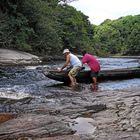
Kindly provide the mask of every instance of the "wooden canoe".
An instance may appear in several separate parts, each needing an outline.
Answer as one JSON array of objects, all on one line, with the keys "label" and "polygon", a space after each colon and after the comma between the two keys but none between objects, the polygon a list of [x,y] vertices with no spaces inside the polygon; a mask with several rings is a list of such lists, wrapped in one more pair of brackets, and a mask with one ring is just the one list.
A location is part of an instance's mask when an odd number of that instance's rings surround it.
[{"label": "wooden canoe", "polygon": [[[97,78],[98,78],[98,81],[112,80],[127,79],[136,78],[140,78],[140,68],[138,67],[134,68],[128,68],[122,69],[108,70],[104,70],[100,71],[100,72]],[[59,72],[56,70],[45,70],[44,72],[45,76],[51,79],[56,80],[62,82],[68,83],[69,82],[68,71],[65,71]],[[90,70],[83,70],[81,71],[80,71],[78,75],[76,77],[78,83],[91,83],[92,79],[90,77]]]}]

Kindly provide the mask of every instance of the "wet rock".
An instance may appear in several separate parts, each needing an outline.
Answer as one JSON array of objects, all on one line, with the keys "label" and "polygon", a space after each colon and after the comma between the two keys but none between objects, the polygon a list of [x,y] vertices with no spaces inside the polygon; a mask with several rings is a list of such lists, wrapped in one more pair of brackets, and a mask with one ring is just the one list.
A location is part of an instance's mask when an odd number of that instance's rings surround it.
[{"label": "wet rock", "polygon": [[28,137],[22,137],[20,138],[16,139],[18,140],[32,140],[32,138]]},{"label": "wet rock", "polygon": [[59,120],[61,119],[58,118],[53,116],[43,115],[31,114],[27,114],[17,118],[16,119],[10,120],[6,122],[1,124],[0,131],[0,139],[6,138],[14,138],[16,139],[22,137],[33,137],[31,138],[40,137],[46,137],[50,136],[63,135],[72,134],[72,129],[69,128],[67,124]]},{"label": "wet rock", "polygon": [[0,113],[0,124],[7,121],[12,119],[16,117],[17,115],[18,114],[8,113]]},{"label": "wet rock", "polygon": [[[106,91],[91,92],[87,85],[83,85],[85,88],[79,91],[75,91],[67,87],[62,84],[56,84],[56,82],[50,80],[43,76],[41,72],[42,70],[41,68],[37,69],[27,69],[24,67],[10,67],[6,68],[2,68],[2,72],[6,74],[0,78],[0,91],[1,95],[0,102],[0,113],[7,113],[11,114],[16,113],[18,117],[12,118],[7,116],[7,120],[0,124],[0,139],[7,140],[29,139],[62,140],[110,140],[119,140],[123,139],[128,140],[138,140],[140,136],[140,94],[140,88],[120,90]],[[69,124],[72,119],[76,119],[80,117],[93,119],[93,121],[89,123],[96,129],[89,134],[77,134],[75,130]],[[26,93],[28,95],[25,97]]]},{"label": "wet rock", "polygon": [[71,135],[64,136],[66,135],[62,136],[53,137],[45,138],[38,138],[34,140],[81,140],[80,137],[81,136]]},{"label": "wet rock", "polygon": [[138,140],[140,135],[139,134],[140,130],[140,126],[139,115],[138,116],[140,109],[140,97],[135,95],[137,95],[140,94],[139,89],[138,87],[136,90],[135,88],[135,92],[123,91],[119,91],[114,94],[113,92],[111,93],[112,92],[107,93],[107,96],[101,96],[102,94],[101,92],[100,99],[103,99],[104,101],[107,105],[107,110],[100,112],[97,113],[92,116],[95,121],[96,122],[92,124],[96,126],[96,130],[94,134],[93,134],[95,139],[99,140],[102,139],[109,139],[113,140],[124,139],[129,140],[134,139]]},{"label": "wet rock", "polygon": [[[36,86],[32,84],[37,84],[37,82],[41,81],[41,83],[45,83],[47,78],[45,77],[43,73],[35,69],[26,69],[26,67],[2,67],[1,69],[3,70],[5,75],[3,77],[1,74],[0,81],[0,87],[8,87],[8,89],[11,85],[14,89],[12,90],[18,90],[18,86],[20,91],[21,90],[26,86],[26,85],[30,87],[36,88]],[[27,92],[29,92],[28,90]],[[23,87],[20,87],[21,86]]]}]

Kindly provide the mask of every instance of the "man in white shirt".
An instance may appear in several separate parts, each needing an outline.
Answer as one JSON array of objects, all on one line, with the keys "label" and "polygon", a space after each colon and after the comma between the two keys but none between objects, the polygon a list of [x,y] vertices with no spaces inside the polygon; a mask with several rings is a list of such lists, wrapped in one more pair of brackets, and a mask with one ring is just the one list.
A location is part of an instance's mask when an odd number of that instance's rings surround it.
[{"label": "man in white shirt", "polygon": [[82,66],[82,64],[78,57],[70,52],[69,49],[64,49],[63,53],[66,59],[66,61],[62,68],[61,67],[61,71],[70,64],[72,67],[72,68],[68,74],[69,77],[71,82],[70,85],[72,87],[76,85],[76,78],[75,78],[78,73],[80,70]]}]

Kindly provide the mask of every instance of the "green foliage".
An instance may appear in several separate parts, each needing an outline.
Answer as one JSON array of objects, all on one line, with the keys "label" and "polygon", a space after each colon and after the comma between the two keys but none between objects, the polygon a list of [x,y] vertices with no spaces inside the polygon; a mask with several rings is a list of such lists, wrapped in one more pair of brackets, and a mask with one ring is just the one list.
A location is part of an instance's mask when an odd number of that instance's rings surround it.
[{"label": "green foliage", "polygon": [[[91,48],[91,43],[93,35],[92,26],[88,21],[88,17],[83,14],[72,7],[66,4],[70,0],[5,0],[7,1],[2,0],[2,10],[3,16],[6,15],[7,19],[3,22],[0,33],[2,40],[1,47],[13,48],[27,50],[36,52],[42,54],[48,54],[61,52],[63,48],[69,47],[67,48],[71,49],[77,49],[79,53],[84,47]],[[64,2],[62,6],[59,2]],[[6,35],[8,31],[8,38]],[[9,38],[10,42],[6,39]],[[9,43],[3,43],[7,41]]]},{"label": "green foliage", "polygon": [[140,55],[140,15],[134,16],[127,16],[116,20],[112,20],[106,19],[101,25],[97,26],[93,25],[89,22],[88,17],[79,11],[72,7],[67,5],[68,2],[75,1],[73,0],[1,0],[0,3],[0,47],[7,48],[13,48],[22,50],[27,51],[31,51],[35,53],[42,54],[56,54],[62,52],[63,48],[68,48],[73,51],[79,53],[83,50],[87,50],[88,52],[93,53],[97,55],[106,56],[112,54],[122,54]]},{"label": "green foliage", "polygon": [[[21,4],[21,1],[7,0],[5,2],[4,0],[2,4],[1,2],[1,8],[2,14],[1,12],[0,18],[3,19],[3,22],[0,23],[2,27],[1,26],[0,32],[1,30],[1,44],[0,42],[1,47],[12,48],[18,48],[22,49],[26,48],[26,50],[31,49],[31,47],[27,42],[28,39],[31,34],[32,34],[33,30],[28,25],[28,20],[24,16],[23,14],[19,12],[19,9],[18,4]],[[6,17],[6,18],[3,17],[7,16]],[[5,27],[4,25],[5,23]]]},{"label": "green foliage", "polygon": [[35,33],[30,38],[31,45],[33,46],[33,50],[38,52],[41,53],[51,53],[54,49],[56,53],[61,47],[61,42],[58,32],[59,34],[60,29],[59,28],[58,18],[56,14],[57,2],[58,1],[54,0],[50,2],[48,2],[40,0],[29,0],[25,2],[22,8],[23,13],[29,21],[29,24],[33,29]]},{"label": "green foliage", "polygon": [[129,16],[123,17],[119,19],[111,21],[112,20],[105,20],[101,25],[94,27],[95,34],[94,35],[94,45],[96,48],[98,52],[98,54],[101,54],[102,56],[102,52],[106,55],[115,54],[130,55],[139,55],[140,53],[140,15],[136,15],[138,16]]},{"label": "green foliage", "polygon": [[[80,12],[76,11],[73,7],[67,6],[65,6],[64,9],[60,15],[60,19],[62,24],[62,29],[61,36],[63,44],[63,46],[68,48],[72,50],[75,49],[77,49],[78,52],[83,49],[91,46],[92,37],[93,37],[92,27],[88,20],[86,19],[89,17],[87,17]],[[63,12],[64,10],[66,11],[65,13]]]}]

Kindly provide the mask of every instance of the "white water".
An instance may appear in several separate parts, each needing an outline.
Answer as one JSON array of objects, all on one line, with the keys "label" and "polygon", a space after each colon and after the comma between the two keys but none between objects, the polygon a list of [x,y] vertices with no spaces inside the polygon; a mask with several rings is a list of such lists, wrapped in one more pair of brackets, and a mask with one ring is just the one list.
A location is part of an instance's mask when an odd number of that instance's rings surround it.
[{"label": "white water", "polygon": [[31,95],[27,93],[17,92],[10,92],[12,91],[2,92],[0,90],[0,97],[3,98],[15,99],[19,100],[18,99],[28,98],[26,97],[31,97]]}]

